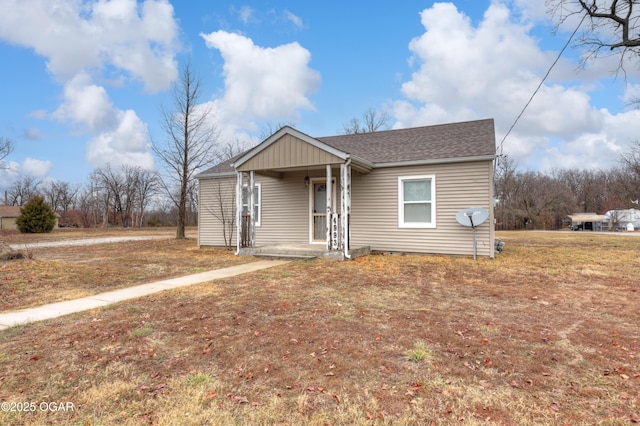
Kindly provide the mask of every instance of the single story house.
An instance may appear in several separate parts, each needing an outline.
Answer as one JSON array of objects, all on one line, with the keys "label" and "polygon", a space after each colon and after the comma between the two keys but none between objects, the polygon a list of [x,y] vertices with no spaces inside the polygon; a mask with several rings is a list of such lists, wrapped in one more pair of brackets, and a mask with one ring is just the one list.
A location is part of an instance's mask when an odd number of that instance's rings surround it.
[{"label": "single story house", "polygon": [[2,205],[0,208],[0,231],[9,230],[17,230],[16,219],[20,216],[21,210],[21,206],[12,206]]},{"label": "single story house", "polygon": [[477,255],[494,257],[493,178],[493,162],[495,158],[495,133],[493,119],[384,131],[314,138],[288,126],[282,128],[258,145],[239,155],[199,174],[198,246],[235,246],[237,254],[255,254],[266,247],[285,244],[320,248],[329,257],[347,259],[361,251],[432,253],[469,256],[473,254],[472,230],[457,223],[456,212],[466,208],[486,208],[490,213],[489,219],[476,228]]}]

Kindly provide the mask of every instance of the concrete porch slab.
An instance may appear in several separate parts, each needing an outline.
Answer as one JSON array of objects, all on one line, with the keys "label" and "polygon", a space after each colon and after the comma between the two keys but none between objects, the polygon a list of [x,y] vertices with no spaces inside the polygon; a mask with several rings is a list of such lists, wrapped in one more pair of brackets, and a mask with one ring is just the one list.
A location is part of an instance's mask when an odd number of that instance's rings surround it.
[{"label": "concrete porch slab", "polygon": [[[281,243],[279,244],[263,245],[252,248],[244,248],[240,249],[240,255],[245,255],[263,257],[296,259],[296,258],[308,260],[314,258],[328,258],[332,259],[343,260],[344,256],[342,251],[328,251],[323,244],[309,244]],[[352,258],[366,255],[370,253],[370,246],[364,246],[350,249],[350,254]]]}]

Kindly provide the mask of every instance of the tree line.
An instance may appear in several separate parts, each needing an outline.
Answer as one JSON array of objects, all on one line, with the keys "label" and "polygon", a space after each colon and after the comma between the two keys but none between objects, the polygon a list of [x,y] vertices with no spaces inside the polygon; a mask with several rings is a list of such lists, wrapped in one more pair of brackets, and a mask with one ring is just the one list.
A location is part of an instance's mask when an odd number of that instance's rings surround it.
[{"label": "tree line", "polygon": [[[157,226],[161,225],[176,226],[177,207],[165,193],[159,173],[136,166],[125,165],[118,167],[107,165],[93,170],[84,186],[66,182],[54,181],[42,181],[30,176],[23,176],[5,192],[5,205],[22,206],[35,196],[42,196],[45,201],[59,216],[59,226],[100,227],[117,226],[128,227]],[[196,224],[197,212],[197,195],[193,184],[187,194],[185,221],[187,226]]]},{"label": "tree line", "polygon": [[508,157],[497,158],[495,170],[495,193],[496,203],[494,209],[497,230],[528,229],[560,229],[564,227],[563,219],[568,215],[575,213],[592,213],[603,214],[609,211],[619,209],[638,208],[640,195],[640,141],[629,151],[620,157],[619,165],[606,170],[559,169],[546,173],[535,171],[524,171],[518,170],[514,161]]}]

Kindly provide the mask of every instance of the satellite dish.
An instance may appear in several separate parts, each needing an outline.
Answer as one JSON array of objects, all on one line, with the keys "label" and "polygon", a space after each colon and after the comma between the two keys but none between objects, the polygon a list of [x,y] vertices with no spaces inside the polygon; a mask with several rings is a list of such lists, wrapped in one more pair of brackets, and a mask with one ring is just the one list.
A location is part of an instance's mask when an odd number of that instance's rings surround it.
[{"label": "satellite dish", "polygon": [[459,211],[456,215],[456,219],[458,223],[464,226],[471,227],[475,228],[483,223],[488,219],[489,215],[489,211],[484,208],[469,208]]},{"label": "satellite dish", "polygon": [[476,227],[480,225],[486,221],[489,216],[489,212],[487,209],[479,207],[480,208],[470,208],[464,209],[456,213],[456,218],[457,222],[464,226],[472,228],[473,232],[473,257],[475,261],[477,257],[476,231]]}]

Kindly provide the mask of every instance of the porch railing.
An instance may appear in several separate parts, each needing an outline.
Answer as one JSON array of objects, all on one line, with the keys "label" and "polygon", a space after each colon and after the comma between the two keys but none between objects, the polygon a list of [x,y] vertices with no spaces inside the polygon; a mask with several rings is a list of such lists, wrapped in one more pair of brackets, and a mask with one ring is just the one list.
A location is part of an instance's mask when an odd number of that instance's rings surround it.
[{"label": "porch railing", "polygon": [[250,247],[251,244],[250,239],[250,222],[251,218],[250,215],[244,215],[243,213],[241,224],[241,244],[240,244],[242,248]]}]

